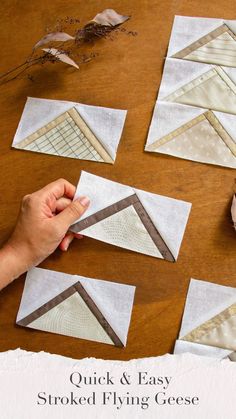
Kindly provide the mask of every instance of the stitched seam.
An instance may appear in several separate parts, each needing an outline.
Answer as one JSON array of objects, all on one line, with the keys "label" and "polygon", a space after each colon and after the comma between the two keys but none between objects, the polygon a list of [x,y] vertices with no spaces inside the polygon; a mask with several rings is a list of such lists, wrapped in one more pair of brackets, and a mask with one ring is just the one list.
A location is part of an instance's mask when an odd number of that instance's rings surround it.
[{"label": "stitched seam", "polygon": [[229,29],[227,25],[224,24],[217,28],[211,32],[199,39],[180,51],[173,55],[172,58],[178,58],[182,59],[196,50],[201,47],[205,45],[219,36],[226,32],[231,36],[233,40],[236,40],[236,37],[234,33]]}]

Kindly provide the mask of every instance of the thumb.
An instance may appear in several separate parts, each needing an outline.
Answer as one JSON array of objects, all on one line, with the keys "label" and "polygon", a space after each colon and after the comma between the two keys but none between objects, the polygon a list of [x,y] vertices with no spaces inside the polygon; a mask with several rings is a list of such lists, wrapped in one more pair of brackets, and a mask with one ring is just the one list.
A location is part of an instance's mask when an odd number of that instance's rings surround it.
[{"label": "thumb", "polygon": [[56,216],[58,222],[59,222],[64,226],[65,230],[66,230],[82,216],[89,206],[90,202],[89,198],[85,196],[84,196],[77,199],[70,204],[61,212]]}]

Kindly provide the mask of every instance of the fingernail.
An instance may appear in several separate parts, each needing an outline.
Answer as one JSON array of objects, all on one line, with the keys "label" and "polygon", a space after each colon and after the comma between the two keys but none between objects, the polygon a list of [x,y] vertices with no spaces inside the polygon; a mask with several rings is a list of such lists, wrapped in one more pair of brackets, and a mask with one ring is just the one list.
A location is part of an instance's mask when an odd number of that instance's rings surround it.
[{"label": "fingernail", "polygon": [[90,203],[90,199],[88,197],[84,196],[80,198],[79,201],[82,206],[87,207]]}]

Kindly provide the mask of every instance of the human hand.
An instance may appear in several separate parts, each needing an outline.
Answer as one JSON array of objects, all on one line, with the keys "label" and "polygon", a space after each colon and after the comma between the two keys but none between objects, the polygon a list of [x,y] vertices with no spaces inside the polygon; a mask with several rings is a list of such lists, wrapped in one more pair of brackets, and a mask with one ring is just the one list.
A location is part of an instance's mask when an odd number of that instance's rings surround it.
[{"label": "human hand", "polygon": [[[59,179],[40,190],[24,197],[22,203],[16,226],[13,233],[7,243],[0,252],[0,268],[3,272],[8,271],[13,279],[32,267],[37,265],[52,253],[59,246],[61,250],[66,251],[74,237],[82,238],[82,236],[67,232],[71,224],[81,217],[88,207],[90,202],[87,197],[82,197],[72,202],[76,188],[70,183],[63,179]],[[4,260],[6,265],[2,267]],[[7,281],[10,282],[11,278]]]}]

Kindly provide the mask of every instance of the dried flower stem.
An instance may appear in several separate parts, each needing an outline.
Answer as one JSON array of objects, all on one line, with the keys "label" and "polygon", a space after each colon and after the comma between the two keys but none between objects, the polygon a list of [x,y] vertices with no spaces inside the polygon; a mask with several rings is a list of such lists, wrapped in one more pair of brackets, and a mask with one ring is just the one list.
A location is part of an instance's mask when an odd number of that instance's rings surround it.
[{"label": "dried flower stem", "polygon": [[[4,83],[6,83],[15,79],[22,74],[30,67],[36,64],[39,64],[46,54],[44,54],[44,56],[38,57],[29,61],[28,59],[23,63],[4,73],[0,75],[0,85]],[[7,76],[15,72],[17,72],[16,74],[6,80]],[[18,73],[17,70],[20,70]],[[25,66],[25,68],[21,68]]]},{"label": "dried flower stem", "polygon": [[[35,65],[40,64],[42,65],[47,62],[56,62],[61,61],[74,67],[79,68],[78,65],[71,57],[78,57],[79,63],[86,63],[92,60],[97,54],[92,52],[90,55],[80,54],[76,53],[79,47],[85,44],[92,43],[101,38],[110,38],[111,41],[114,40],[114,34],[116,34],[120,31],[125,32],[129,35],[131,34],[135,37],[136,33],[131,31],[127,32],[124,28],[120,30],[119,26],[129,19],[129,16],[123,16],[111,9],[107,9],[97,15],[81,29],[76,28],[74,36],[72,36],[65,32],[64,24],[69,25],[74,25],[80,23],[78,19],[69,17],[57,21],[56,30],[53,30],[38,41],[33,48],[33,50],[25,62],[11,69],[4,73],[0,74],[0,85],[4,84],[16,79],[23,74],[30,68]],[[39,48],[46,44],[48,44],[48,48],[42,48],[43,53],[38,55]],[[55,47],[51,42],[62,41]],[[33,80],[32,76],[28,75],[29,80]]]}]

